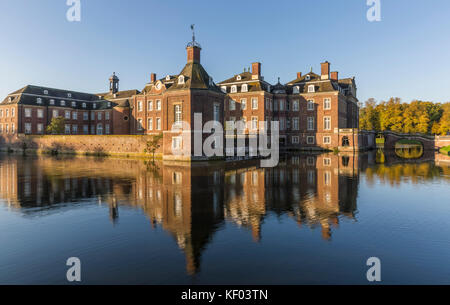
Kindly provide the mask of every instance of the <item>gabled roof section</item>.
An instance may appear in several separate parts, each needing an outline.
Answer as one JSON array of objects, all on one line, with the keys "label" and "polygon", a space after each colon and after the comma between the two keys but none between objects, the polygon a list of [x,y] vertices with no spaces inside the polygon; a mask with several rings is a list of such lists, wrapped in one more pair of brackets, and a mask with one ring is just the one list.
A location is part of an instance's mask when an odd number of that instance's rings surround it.
[{"label": "gabled roof section", "polygon": [[97,94],[97,95],[106,100],[124,99],[129,98],[140,93],[139,90],[134,89],[132,90],[120,91],[115,93],[115,94],[109,92],[107,93]]},{"label": "gabled roof section", "polygon": [[[168,91],[175,90],[189,89],[193,89],[212,90],[217,92],[221,92],[219,88],[215,85],[211,78],[203,67],[200,63],[192,62],[188,62],[169,88],[168,87]],[[185,77],[184,78],[184,82],[179,81],[181,76]]]},{"label": "gabled roof section", "polygon": [[[311,81],[317,81],[321,80],[321,76],[313,72],[309,72],[311,73],[308,73],[299,78],[297,78],[293,80],[286,84],[289,85],[306,82]],[[309,75],[309,80],[308,78]]]},{"label": "gabled roof section", "polygon": [[[252,74],[249,72],[245,72],[238,74],[234,76],[233,77],[223,81],[217,84],[219,85],[223,85],[236,82],[242,82],[251,81],[252,79]],[[237,77],[240,76],[241,78],[241,80],[238,80]]]}]

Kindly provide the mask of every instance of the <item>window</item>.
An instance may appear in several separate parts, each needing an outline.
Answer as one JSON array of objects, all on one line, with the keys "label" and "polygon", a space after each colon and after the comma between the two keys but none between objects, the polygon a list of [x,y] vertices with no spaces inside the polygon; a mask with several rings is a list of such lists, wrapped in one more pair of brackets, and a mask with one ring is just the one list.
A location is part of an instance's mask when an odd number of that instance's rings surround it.
[{"label": "window", "polygon": [[110,120],[110,112],[105,112],[105,120]]},{"label": "window", "polygon": [[65,134],[70,134],[71,130],[70,126],[71,125],[67,124],[65,126]]},{"label": "window", "polygon": [[0,117],[3,117],[3,110],[0,110]]},{"label": "window", "polygon": [[284,100],[279,100],[279,109],[280,111],[284,111],[284,107],[285,109],[284,104]]},{"label": "window", "polygon": [[30,118],[31,118],[32,114],[32,109],[28,108],[25,108],[25,117]]},{"label": "window", "polygon": [[97,117],[98,120],[102,120],[102,112],[98,112]]},{"label": "window", "polygon": [[247,84],[243,84],[241,88],[241,91],[244,92],[248,92],[248,85]]},{"label": "window", "polygon": [[137,121],[138,122],[137,129],[138,130],[143,130],[143,128],[142,121],[143,123],[142,119],[138,119]]},{"label": "window", "polygon": [[88,112],[83,112],[83,120],[88,120],[89,118]]},{"label": "window", "polygon": [[153,101],[148,101],[148,111],[153,111]]},{"label": "window", "polygon": [[314,102],[314,100],[308,100],[307,103],[307,110],[312,111],[313,111],[315,107]]},{"label": "window", "polygon": [[315,86],[313,85],[309,85],[308,88],[308,93],[314,93],[315,91]]},{"label": "window", "polygon": [[236,93],[237,91],[237,86],[235,85],[234,84],[231,88],[231,93]]},{"label": "window", "polygon": [[11,125],[11,133],[14,133],[15,131],[15,125],[13,122]]},{"label": "window", "polygon": [[71,117],[71,112],[69,111],[65,111],[65,117],[66,119],[70,119]]},{"label": "window", "polygon": [[285,130],[285,123],[286,121],[284,117],[280,117],[279,120],[279,126],[280,130]]},{"label": "window", "polygon": [[38,109],[37,112],[37,117],[39,118],[43,118],[44,117],[44,113],[43,109]]},{"label": "window", "polygon": [[72,111],[72,118],[73,120],[77,120],[78,118],[78,114],[75,110],[73,113]]},{"label": "window", "polygon": [[309,74],[308,76],[307,74],[306,79],[308,81],[311,79]]},{"label": "window", "polygon": [[148,127],[147,125],[148,130],[153,130],[153,120],[154,119],[150,118],[148,120]]},{"label": "window", "polygon": [[0,124],[0,133],[3,133],[3,126],[4,125]]},{"label": "window", "polygon": [[297,136],[292,136],[292,144],[299,144],[299,137]]},{"label": "window", "polygon": [[161,119],[160,118],[156,118],[156,128],[157,130],[161,130]]},{"label": "window", "polygon": [[314,117],[308,117],[307,120],[307,129],[311,131],[314,130]]},{"label": "window", "polygon": [[42,123],[38,123],[37,126],[37,133],[39,134],[43,134],[44,128],[43,130],[43,125]]},{"label": "window", "polygon": [[42,104],[42,98],[37,98],[36,100],[37,104]]},{"label": "window", "polygon": [[98,125],[97,123],[97,135],[103,135],[103,126],[100,122]]},{"label": "window", "polygon": [[61,100],[60,104],[61,106],[65,106],[65,101],[63,100]]},{"label": "window", "polygon": [[83,125],[83,134],[87,135],[88,133],[89,135],[89,125]]},{"label": "window", "polygon": [[237,103],[233,100],[230,100],[229,105],[229,109],[230,111],[234,111],[236,109],[235,107],[235,103]]},{"label": "window", "polygon": [[308,136],[307,139],[307,144],[308,144],[310,145],[315,143],[315,137],[313,136]]},{"label": "window", "polygon": [[55,100],[53,99],[52,99],[48,102],[50,102],[50,105],[54,105],[55,104]]},{"label": "window", "polygon": [[95,120],[95,112],[91,112],[91,119],[92,121]]},{"label": "window", "polygon": [[331,130],[331,118],[329,117],[324,117],[324,130]]},{"label": "window", "polygon": [[238,75],[236,78],[236,80],[240,81],[242,79],[241,75]]},{"label": "window", "polygon": [[72,94],[71,93],[67,93],[67,97],[70,98],[72,97]]},{"label": "window", "polygon": [[258,128],[258,117],[252,117],[252,119],[251,123],[252,123],[251,127],[253,130],[257,130]]},{"label": "window", "polygon": [[105,124],[105,134],[110,134],[110,125],[109,124]]},{"label": "window", "polygon": [[82,103],[82,108],[86,108],[87,107],[86,103]]},{"label": "window", "polygon": [[293,94],[298,94],[299,92],[299,86],[294,86],[293,89]]},{"label": "window", "polygon": [[143,105],[142,101],[138,101],[138,110],[139,112],[143,110]]},{"label": "window", "polygon": [[107,107],[110,108],[111,106],[111,102],[107,102]]},{"label": "window", "polygon": [[73,102],[71,103],[72,107],[76,107],[77,106],[76,102]]},{"label": "window", "polygon": [[72,125],[72,134],[77,134],[78,132],[78,126],[76,125]]},{"label": "window", "polygon": [[182,120],[182,106],[180,105],[175,105],[174,108],[174,123],[178,125],[181,124]]},{"label": "window", "polygon": [[293,101],[293,105],[292,110],[295,111],[299,111],[299,102],[300,101],[297,100]]},{"label": "window", "polygon": [[342,139],[342,145],[343,147],[347,147],[350,146],[350,142],[348,137],[346,136],[345,135]]},{"label": "window", "polygon": [[54,117],[58,117],[59,115],[59,114],[58,110],[53,110],[52,116]]},{"label": "window", "polygon": [[329,145],[330,143],[331,145],[331,137],[327,136],[323,137],[323,144]]},{"label": "window", "polygon": [[214,117],[214,121],[220,121],[220,105],[218,104],[214,104],[213,113]]},{"label": "window", "polygon": [[330,166],[331,164],[331,159],[329,158],[324,158],[323,161],[324,166]]},{"label": "window", "polygon": [[44,90],[43,93],[46,95],[48,95],[48,90]]},{"label": "window", "polygon": [[5,126],[5,132],[8,133],[9,133],[9,126],[7,123]]},{"label": "window", "polygon": [[252,98],[252,109],[258,109],[258,99],[256,98]]},{"label": "window", "polygon": [[184,84],[185,83],[185,79],[183,75],[180,75],[178,79],[178,84]]},{"label": "window", "polygon": [[246,110],[247,108],[247,100],[245,99],[241,99],[241,110]]},{"label": "window", "polygon": [[293,130],[299,130],[299,118],[294,118],[292,119],[293,125]]},{"label": "window", "polygon": [[161,100],[157,100],[156,103],[156,110],[159,111],[161,110]]},{"label": "window", "polygon": [[97,108],[97,104],[95,103],[93,103],[93,109],[96,109]]},{"label": "window", "polygon": [[329,98],[325,98],[324,101],[324,110],[328,110],[331,109],[331,99]]},{"label": "window", "polygon": [[31,134],[32,132],[32,128],[31,123],[25,123],[25,134]]},{"label": "window", "polygon": [[177,150],[181,149],[182,145],[182,138],[180,137],[173,137],[172,140],[172,149],[176,149]]},{"label": "window", "polygon": [[95,128],[95,125],[91,125],[91,134],[95,135],[95,130],[96,132]]},{"label": "window", "polygon": [[226,86],[222,86],[221,89],[223,93],[227,93],[227,87]]}]

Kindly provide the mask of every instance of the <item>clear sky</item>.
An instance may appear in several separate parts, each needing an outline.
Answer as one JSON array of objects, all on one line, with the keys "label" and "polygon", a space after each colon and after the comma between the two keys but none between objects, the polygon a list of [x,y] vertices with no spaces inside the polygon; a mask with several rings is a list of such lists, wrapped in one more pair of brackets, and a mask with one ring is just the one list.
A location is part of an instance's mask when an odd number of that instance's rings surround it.
[{"label": "clear sky", "polygon": [[252,1],[180,0],[164,1],[142,0],[81,0],[81,22],[68,22],[66,0],[0,0],[0,93],[1,99],[9,93],[29,84],[94,93],[108,91],[108,78],[114,70],[120,78],[120,89],[141,89],[149,80],[151,71],[157,73],[159,77],[180,72],[186,61],[185,45],[191,39],[190,24],[195,23],[197,40],[202,44],[202,64],[217,83],[240,72],[254,61],[261,61],[264,79],[275,84],[278,77],[285,83],[295,78],[296,72],[320,71],[320,62],[330,61],[332,70],[338,70],[341,77],[356,76],[360,102],[372,97],[382,101],[392,96],[401,97],[403,101],[418,99],[442,102],[450,101],[450,0],[381,0],[381,22],[369,22],[366,17],[368,7],[365,0],[338,0]]}]

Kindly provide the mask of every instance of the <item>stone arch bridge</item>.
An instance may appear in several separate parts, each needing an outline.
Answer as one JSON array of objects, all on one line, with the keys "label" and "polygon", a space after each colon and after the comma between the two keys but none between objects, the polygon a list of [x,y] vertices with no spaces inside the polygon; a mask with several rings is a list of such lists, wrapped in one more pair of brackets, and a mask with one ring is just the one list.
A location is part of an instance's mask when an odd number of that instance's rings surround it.
[{"label": "stone arch bridge", "polygon": [[420,134],[407,134],[397,133],[390,131],[385,131],[378,133],[384,136],[385,141],[384,148],[386,150],[394,150],[396,142],[400,140],[413,140],[422,143],[424,151],[433,151],[440,148],[445,146],[450,145],[450,136],[443,137]]}]

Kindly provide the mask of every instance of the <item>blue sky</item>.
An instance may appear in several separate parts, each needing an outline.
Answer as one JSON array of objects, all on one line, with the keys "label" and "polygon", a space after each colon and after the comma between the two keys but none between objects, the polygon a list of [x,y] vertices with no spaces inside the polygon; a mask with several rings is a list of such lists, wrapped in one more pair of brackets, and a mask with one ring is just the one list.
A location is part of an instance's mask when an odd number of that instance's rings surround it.
[{"label": "blue sky", "polygon": [[295,78],[296,72],[320,71],[320,62],[330,60],[333,70],[338,70],[341,77],[356,76],[360,102],[372,97],[383,101],[392,96],[401,97],[403,101],[418,99],[440,102],[450,101],[450,0],[423,1],[395,0],[381,0],[381,22],[368,22],[366,18],[368,7],[365,0],[228,1],[204,0],[187,1],[119,0],[81,0],[81,22],[69,22],[65,19],[68,8],[65,0],[1,0],[0,5],[2,16],[0,23],[0,97],[29,84],[96,93],[108,91],[108,77],[115,71],[121,79],[121,89],[141,89],[149,80],[151,71],[160,77],[181,72],[186,60],[185,46],[191,36],[189,25],[195,22],[197,39],[202,45],[202,64],[217,83],[240,72],[254,61],[262,61],[262,70],[266,80],[275,84],[279,76],[284,83]]}]

